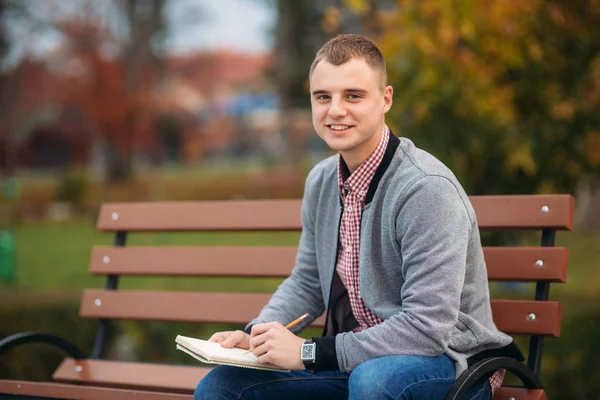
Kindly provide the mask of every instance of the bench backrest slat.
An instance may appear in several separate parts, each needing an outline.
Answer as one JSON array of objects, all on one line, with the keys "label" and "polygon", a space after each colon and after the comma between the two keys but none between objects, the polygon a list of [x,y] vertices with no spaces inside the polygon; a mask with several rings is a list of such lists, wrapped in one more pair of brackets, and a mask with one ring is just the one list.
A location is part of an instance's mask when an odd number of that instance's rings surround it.
[{"label": "bench backrest slat", "polygon": [[545,229],[568,230],[572,229],[572,224],[574,209],[574,198],[569,195],[515,195],[511,196],[473,196],[469,197],[475,210],[480,228],[484,230],[500,230],[504,229],[517,230]]},{"label": "bench backrest slat", "polygon": [[104,246],[96,246],[92,252],[90,263],[90,273],[96,274],[142,275],[153,276],[223,276],[285,277],[289,275],[295,263],[295,258],[297,250],[297,246],[220,246],[210,247],[196,246],[126,247],[119,248]]},{"label": "bench backrest slat", "polygon": [[[301,230],[300,209],[302,200],[263,200],[259,201],[137,203],[119,203],[105,204],[101,208],[96,227],[101,231],[231,231],[256,230]],[[574,204],[573,198],[568,195],[529,195],[527,196],[470,196],[479,224],[481,230],[502,229],[571,229]]]},{"label": "bench backrest slat", "polygon": [[[207,276],[272,277],[283,278],[289,275],[295,263],[297,247],[291,246],[273,246],[269,247],[243,246],[196,247],[191,246],[133,247],[121,247],[96,246],[91,253],[90,270],[91,274],[107,274],[153,276]],[[543,280],[562,282],[566,280],[568,252],[566,248],[517,247],[485,247],[484,251],[489,280],[524,281],[534,281]]]},{"label": "bench backrest slat", "polygon": [[[271,294],[237,293],[175,292],[141,291],[124,290],[118,291],[87,289],[84,293],[80,308],[80,316],[94,318],[171,321],[245,324],[257,315],[260,310],[269,300]],[[560,336],[561,307],[559,303],[509,300],[492,300],[492,309],[496,324],[501,331],[512,334],[534,334],[552,336]],[[324,318],[320,317],[316,322],[315,326],[323,326]],[[531,314],[536,316],[532,319],[528,318]],[[206,305],[219,305],[217,307]]]},{"label": "bench backrest slat", "polygon": [[301,200],[259,200],[254,201],[230,201],[220,202],[216,201],[198,202],[115,203],[103,205],[100,211],[97,223],[98,230],[103,231],[248,231],[273,230],[271,231],[296,230],[301,228],[300,212]]}]

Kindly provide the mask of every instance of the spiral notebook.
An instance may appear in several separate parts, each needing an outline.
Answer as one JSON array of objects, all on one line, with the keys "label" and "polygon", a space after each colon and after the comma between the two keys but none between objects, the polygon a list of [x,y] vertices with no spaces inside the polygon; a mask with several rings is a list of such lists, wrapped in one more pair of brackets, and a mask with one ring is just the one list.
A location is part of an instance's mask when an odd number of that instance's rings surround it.
[{"label": "spiral notebook", "polygon": [[224,365],[256,369],[286,372],[291,371],[274,366],[268,365],[260,363],[255,355],[246,350],[238,348],[223,348],[219,343],[178,335],[175,340],[177,349],[182,351],[204,363]]}]

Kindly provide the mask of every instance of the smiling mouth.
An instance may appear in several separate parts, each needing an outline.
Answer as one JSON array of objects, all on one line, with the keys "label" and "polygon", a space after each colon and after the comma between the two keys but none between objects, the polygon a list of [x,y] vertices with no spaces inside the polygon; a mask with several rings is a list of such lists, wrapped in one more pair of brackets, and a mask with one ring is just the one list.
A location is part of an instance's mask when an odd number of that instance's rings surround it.
[{"label": "smiling mouth", "polygon": [[349,129],[353,127],[352,125],[336,124],[325,125],[333,131],[340,132],[342,132]]}]

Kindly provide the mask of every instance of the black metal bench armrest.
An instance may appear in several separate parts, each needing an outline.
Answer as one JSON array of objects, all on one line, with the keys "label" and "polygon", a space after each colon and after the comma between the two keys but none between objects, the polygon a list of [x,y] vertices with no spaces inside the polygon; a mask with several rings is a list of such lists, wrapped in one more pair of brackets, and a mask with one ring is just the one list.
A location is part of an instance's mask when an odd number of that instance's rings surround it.
[{"label": "black metal bench armrest", "polygon": [[24,332],[8,336],[0,340],[0,355],[19,345],[35,342],[47,343],[53,345],[62,349],[72,357],[76,359],[82,359],[87,358],[87,355],[74,344],[64,339],[52,334],[33,332]]},{"label": "black metal bench armrest", "polygon": [[463,372],[450,389],[446,395],[445,400],[461,400],[465,399],[466,392],[472,385],[484,376],[488,376],[495,371],[499,369],[505,369],[516,375],[524,384],[527,389],[544,389],[538,377],[524,364],[513,358],[505,357],[495,357],[482,360],[470,366],[467,370]]}]

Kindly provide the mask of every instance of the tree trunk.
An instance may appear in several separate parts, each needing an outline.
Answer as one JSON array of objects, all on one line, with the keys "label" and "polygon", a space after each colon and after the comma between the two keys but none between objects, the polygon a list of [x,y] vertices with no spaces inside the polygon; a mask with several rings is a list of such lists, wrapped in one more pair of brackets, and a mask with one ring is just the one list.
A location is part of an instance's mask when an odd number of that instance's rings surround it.
[{"label": "tree trunk", "polygon": [[576,190],[576,206],[574,220],[574,224],[576,228],[585,230],[592,229],[600,229],[600,179],[596,177],[588,176],[581,179]]},{"label": "tree trunk", "polygon": [[292,138],[292,109],[293,105],[292,94],[294,67],[297,61],[297,56],[293,40],[293,23],[294,19],[293,10],[293,6],[289,0],[278,0],[277,4],[279,16],[276,31],[275,62],[275,72],[280,103],[280,134],[286,146],[283,160],[287,160],[287,167],[296,168],[299,162],[299,156],[297,146],[294,146]]},{"label": "tree trunk", "polygon": [[[10,83],[4,72],[0,71],[0,121],[5,121],[4,124],[0,123],[0,142],[2,149],[2,154],[0,154],[0,170],[4,170],[3,176],[9,176],[13,174],[13,164],[12,147],[10,137],[10,128],[6,122],[7,118],[8,95],[9,91],[8,87]],[[2,64],[7,53],[9,44],[6,34],[2,26],[0,26],[0,64]],[[8,10],[7,0],[0,0],[0,21],[4,20],[4,15]]]}]

